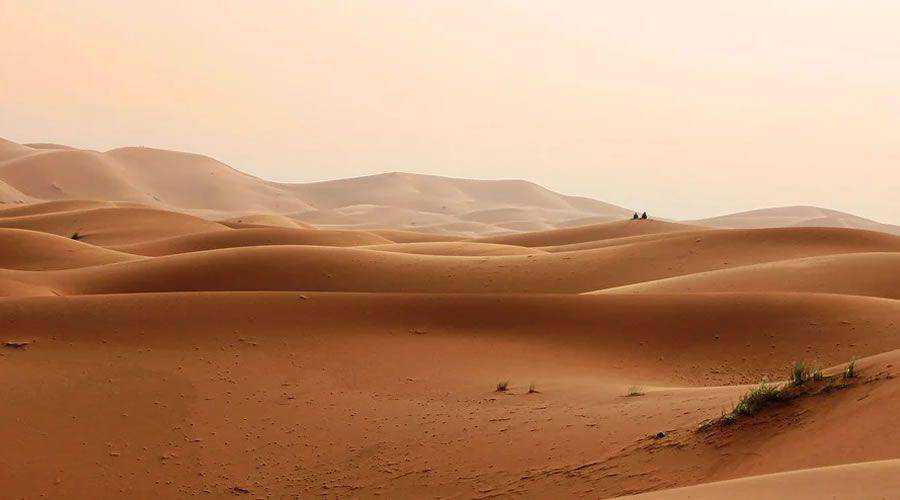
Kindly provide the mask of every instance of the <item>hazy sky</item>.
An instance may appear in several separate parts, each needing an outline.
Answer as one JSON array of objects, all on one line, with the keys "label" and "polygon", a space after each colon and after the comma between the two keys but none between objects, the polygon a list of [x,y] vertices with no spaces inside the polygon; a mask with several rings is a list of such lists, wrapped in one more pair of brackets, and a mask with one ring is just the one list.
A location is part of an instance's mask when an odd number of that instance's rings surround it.
[{"label": "hazy sky", "polygon": [[142,145],[200,152],[269,179],[307,181],[397,170],[479,178],[525,178],[566,193],[586,195],[670,217],[687,218],[783,204],[815,204],[900,224],[900,3],[894,0],[600,1],[476,0],[239,1],[235,0],[74,1],[0,0],[0,136],[19,142],[48,141],[98,149]]}]

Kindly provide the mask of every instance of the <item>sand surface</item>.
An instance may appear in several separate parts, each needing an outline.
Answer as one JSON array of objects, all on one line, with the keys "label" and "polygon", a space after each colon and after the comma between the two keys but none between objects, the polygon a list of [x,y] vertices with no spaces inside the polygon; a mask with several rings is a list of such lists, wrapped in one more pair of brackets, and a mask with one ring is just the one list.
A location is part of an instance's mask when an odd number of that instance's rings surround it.
[{"label": "sand surface", "polygon": [[[858,498],[896,498],[900,493],[900,378],[900,237],[886,229],[807,206],[690,223],[629,220],[631,212],[602,202],[560,195],[523,181],[471,181],[400,173],[308,184],[279,184],[249,176],[207,157],[137,147],[102,152],[0,141],[0,438],[0,488],[2,498],[506,498],[605,498],[641,494],[646,498]],[[796,397],[726,424],[720,419],[761,380],[782,383],[797,360],[821,370],[821,378],[796,386]],[[855,377],[842,376],[854,358]]]}]

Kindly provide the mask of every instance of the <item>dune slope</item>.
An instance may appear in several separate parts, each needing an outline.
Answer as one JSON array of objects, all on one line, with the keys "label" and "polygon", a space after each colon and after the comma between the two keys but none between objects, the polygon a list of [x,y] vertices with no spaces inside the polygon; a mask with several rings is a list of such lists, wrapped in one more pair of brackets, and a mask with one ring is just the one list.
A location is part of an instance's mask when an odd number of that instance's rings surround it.
[{"label": "dune slope", "polygon": [[18,279],[25,282],[51,286],[70,294],[124,293],[176,291],[255,291],[272,290],[381,292],[548,293],[579,293],[701,272],[786,259],[837,253],[885,251],[900,251],[900,237],[863,231],[828,229],[714,231],[700,238],[674,236],[669,239],[576,252],[480,257],[407,254],[366,249],[311,246],[260,246],[200,251],[145,260],[65,271],[23,274]]},{"label": "dune slope", "polygon": [[866,253],[830,255],[774,262],[687,275],[607,289],[601,293],[678,293],[746,291],[809,292],[863,295],[900,299],[900,252],[885,253]]}]

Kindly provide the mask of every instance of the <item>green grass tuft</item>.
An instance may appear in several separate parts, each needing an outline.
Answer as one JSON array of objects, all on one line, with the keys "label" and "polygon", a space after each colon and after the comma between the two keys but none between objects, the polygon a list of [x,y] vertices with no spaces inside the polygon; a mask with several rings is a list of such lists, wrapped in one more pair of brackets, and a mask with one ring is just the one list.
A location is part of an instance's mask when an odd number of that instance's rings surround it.
[{"label": "green grass tuft", "polygon": [[803,385],[811,376],[811,370],[808,365],[801,361],[797,361],[793,366],[790,373],[790,385],[795,386]]},{"label": "green grass tuft", "polygon": [[732,415],[739,415],[743,416],[752,415],[756,413],[763,408],[777,402],[784,400],[786,396],[779,387],[762,382],[759,386],[747,392],[738,403],[732,411]]}]

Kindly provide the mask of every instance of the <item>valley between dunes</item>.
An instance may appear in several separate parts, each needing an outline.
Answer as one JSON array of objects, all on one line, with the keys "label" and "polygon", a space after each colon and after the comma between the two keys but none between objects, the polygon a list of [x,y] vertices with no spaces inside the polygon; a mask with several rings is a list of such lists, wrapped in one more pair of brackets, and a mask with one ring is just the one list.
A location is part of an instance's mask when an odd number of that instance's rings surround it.
[{"label": "valley between dunes", "polygon": [[[789,223],[764,226],[742,217],[740,224],[630,220],[630,211],[592,200],[559,195],[520,181],[489,183],[398,175],[300,185],[277,184],[251,177],[205,157],[132,148],[100,153],[43,145],[0,144],[0,189],[9,201],[0,207],[0,441],[0,490],[5,498],[359,497],[410,498],[576,497],[755,498],[789,490],[793,498],[821,498],[826,491],[849,497],[887,498],[900,491],[900,381],[900,238],[888,227],[797,223],[806,215],[822,222],[819,211],[779,212]],[[798,396],[726,423],[722,420],[759,381],[784,382],[798,360],[823,371]],[[212,177],[217,184],[201,196],[190,189]],[[853,359],[854,377],[842,376]]]}]

